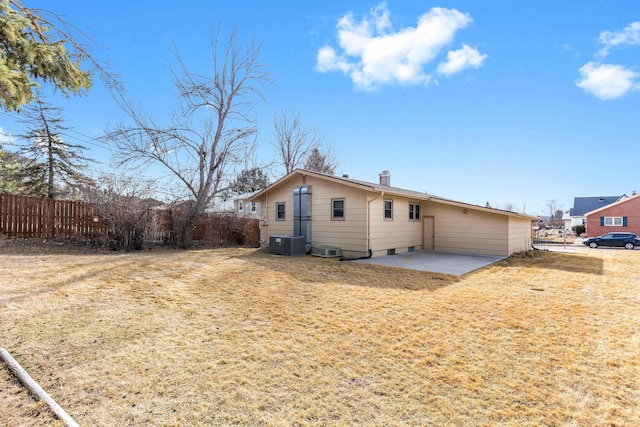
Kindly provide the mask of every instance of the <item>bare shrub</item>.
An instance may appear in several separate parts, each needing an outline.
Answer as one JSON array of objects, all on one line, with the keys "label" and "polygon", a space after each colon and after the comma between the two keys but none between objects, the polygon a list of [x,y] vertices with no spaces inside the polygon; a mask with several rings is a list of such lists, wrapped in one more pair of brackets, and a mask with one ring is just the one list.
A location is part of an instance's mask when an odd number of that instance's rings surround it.
[{"label": "bare shrub", "polygon": [[126,251],[143,249],[145,245],[145,233],[150,229],[152,222],[152,208],[157,207],[162,204],[150,197],[154,192],[154,186],[152,182],[138,177],[112,174],[104,174],[97,179],[95,184],[83,188],[83,198],[93,204],[96,215],[106,224],[107,232],[101,238],[101,242],[114,250],[122,250]]}]

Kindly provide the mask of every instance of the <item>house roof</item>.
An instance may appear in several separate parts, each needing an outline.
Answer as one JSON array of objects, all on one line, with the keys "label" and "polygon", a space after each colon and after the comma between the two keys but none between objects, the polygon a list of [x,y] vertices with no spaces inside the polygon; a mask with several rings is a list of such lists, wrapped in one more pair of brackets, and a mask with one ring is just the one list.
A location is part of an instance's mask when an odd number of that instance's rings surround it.
[{"label": "house roof", "polygon": [[313,176],[322,179],[362,189],[368,191],[382,192],[387,195],[394,195],[406,197],[419,200],[439,202],[445,204],[463,207],[468,207],[473,209],[492,213],[496,213],[509,216],[539,219],[539,217],[520,213],[481,206],[453,200],[421,192],[364,181],[354,179],[342,176],[342,177],[300,169],[296,169],[275,182],[266,188],[254,194],[249,200],[256,201],[265,193],[284,184],[296,176],[301,175]]},{"label": "house roof", "polygon": [[253,191],[255,192],[249,192],[238,195],[234,196],[236,197],[231,198],[231,200],[249,200],[253,195],[257,193],[257,191]]},{"label": "house roof", "polygon": [[609,205],[598,208],[586,213],[585,216],[597,213],[605,209],[609,208],[629,202],[636,199],[640,196],[640,194],[626,198],[628,197],[626,197],[622,199],[610,204]]},{"label": "house roof", "polygon": [[626,197],[626,195],[613,196],[580,197],[574,198],[574,205],[570,212],[570,216],[574,217],[577,216],[585,216],[589,212],[602,208],[618,201]]}]

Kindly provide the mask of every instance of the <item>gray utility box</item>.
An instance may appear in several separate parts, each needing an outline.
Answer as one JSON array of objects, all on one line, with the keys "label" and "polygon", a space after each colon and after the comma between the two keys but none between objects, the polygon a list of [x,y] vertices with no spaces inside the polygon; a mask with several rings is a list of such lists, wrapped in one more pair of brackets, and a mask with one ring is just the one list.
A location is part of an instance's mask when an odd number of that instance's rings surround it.
[{"label": "gray utility box", "polygon": [[275,236],[271,235],[269,239],[269,252],[273,254],[289,256],[301,256],[306,254],[306,238],[303,236]]}]

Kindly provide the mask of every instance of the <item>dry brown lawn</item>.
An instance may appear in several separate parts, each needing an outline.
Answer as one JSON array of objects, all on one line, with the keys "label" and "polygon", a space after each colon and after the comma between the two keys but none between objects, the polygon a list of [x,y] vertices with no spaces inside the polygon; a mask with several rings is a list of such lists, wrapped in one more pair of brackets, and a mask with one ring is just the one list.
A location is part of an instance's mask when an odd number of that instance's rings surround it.
[{"label": "dry brown lawn", "polygon": [[[160,251],[125,254],[30,250],[15,254],[13,249],[0,246],[0,347],[5,347],[44,389],[82,426],[183,426],[187,425],[316,426],[364,425],[407,426],[628,426],[640,423],[640,250],[598,250],[575,254],[543,253],[535,258],[512,258],[461,278],[310,257],[298,258],[276,257],[254,249],[213,249],[193,251]],[[3,364],[0,368],[0,425],[15,426],[62,425],[43,404],[30,396]]]}]

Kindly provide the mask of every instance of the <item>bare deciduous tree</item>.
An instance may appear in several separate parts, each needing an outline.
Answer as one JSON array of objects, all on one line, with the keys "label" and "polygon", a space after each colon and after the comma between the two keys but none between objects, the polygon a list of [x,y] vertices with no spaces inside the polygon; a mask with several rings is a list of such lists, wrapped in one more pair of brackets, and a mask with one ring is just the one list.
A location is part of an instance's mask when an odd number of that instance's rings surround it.
[{"label": "bare deciduous tree", "polygon": [[546,207],[548,210],[550,223],[557,226],[562,224],[563,208],[563,204],[559,203],[554,199],[552,199],[547,202]]},{"label": "bare deciduous tree", "polygon": [[288,113],[282,110],[274,119],[274,133],[275,141],[272,143],[278,151],[279,155],[279,162],[284,168],[287,174],[303,164],[313,149],[319,147],[322,139],[319,135],[318,130],[304,125],[299,113]]},{"label": "bare deciduous tree", "polygon": [[516,206],[511,203],[506,203],[503,208],[503,210],[512,212],[516,212]]},{"label": "bare deciduous tree", "polygon": [[103,138],[117,147],[120,164],[136,166],[157,165],[167,171],[174,184],[174,189],[182,191],[174,196],[184,201],[179,205],[185,219],[182,230],[174,234],[186,240],[175,243],[182,248],[188,245],[195,218],[202,213],[215,196],[227,190],[234,177],[236,167],[243,162],[252,144],[256,129],[254,122],[248,115],[257,101],[263,99],[261,89],[269,80],[263,64],[259,61],[260,45],[255,43],[241,43],[234,29],[224,48],[219,49],[219,32],[211,40],[213,66],[211,75],[204,76],[189,70],[176,50],[180,73],[173,72],[175,84],[183,104],[182,109],[167,126],[160,126],[149,116],[145,116],[129,102],[123,102],[122,107],[134,123],[127,125],[118,125]]}]

